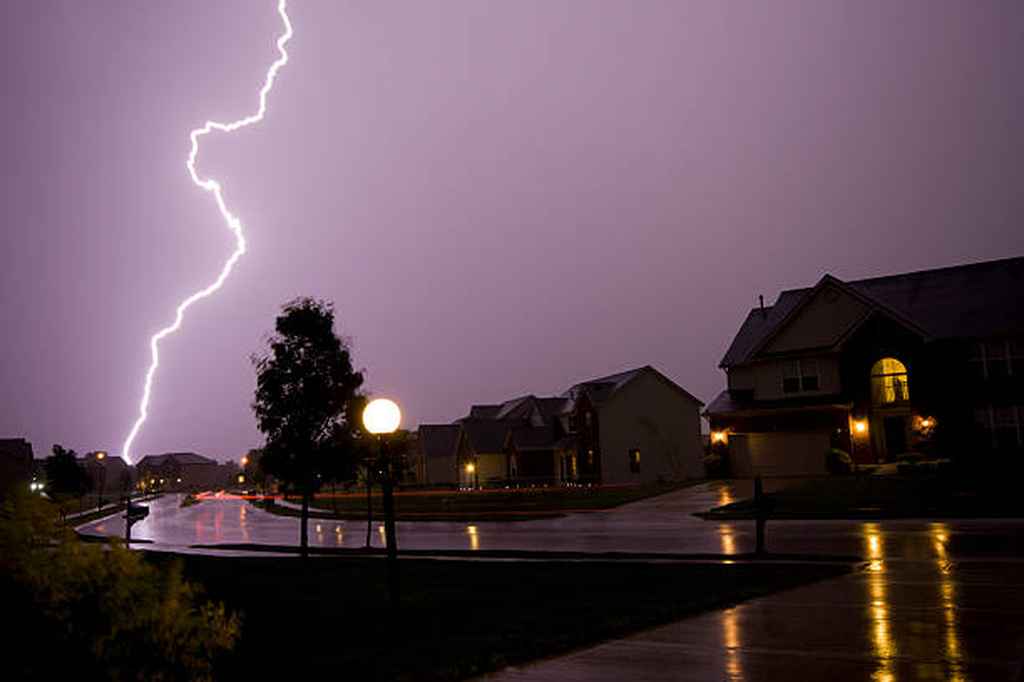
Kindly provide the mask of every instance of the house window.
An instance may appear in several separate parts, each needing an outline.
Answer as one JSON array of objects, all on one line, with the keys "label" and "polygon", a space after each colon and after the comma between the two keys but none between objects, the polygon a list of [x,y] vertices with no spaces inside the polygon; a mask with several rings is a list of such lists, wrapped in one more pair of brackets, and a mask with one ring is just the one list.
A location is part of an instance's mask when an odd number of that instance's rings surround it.
[{"label": "house window", "polygon": [[981,379],[997,378],[1016,375],[1024,375],[1024,341],[1017,339],[1000,339],[972,344],[971,353],[968,359],[972,375]]},{"label": "house window", "polygon": [[792,393],[816,391],[820,388],[818,365],[817,360],[811,359],[785,361],[783,369],[783,393]]},{"label": "house window", "polygon": [[903,363],[896,359],[890,357],[881,359],[874,364],[871,371],[872,401],[875,404],[890,404],[907,402],[909,398],[907,369]]},{"label": "house window", "polygon": [[1001,450],[1013,450],[1024,446],[1024,406],[986,406],[975,409],[974,416],[974,422],[985,441],[986,445]]},{"label": "house window", "polygon": [[991,378],[1004,377],[1009,375],[1009,366],[1007,352],[1007,343],[1003,340],[985,342],[984,347],[986,371],[986,377]]},{"label": "house window", "polygon": [[1021,435],[1020,422],[1018,418],[1018,408],[1013,406],[993,407],[994,443],[996,448],[1002,450],[1010,450],[1015,449],[1021,445]]},{"label": "house window", "polygon": [[629,450],[629,467],[631,473],[640,473],[640,450],[636,448]]}]

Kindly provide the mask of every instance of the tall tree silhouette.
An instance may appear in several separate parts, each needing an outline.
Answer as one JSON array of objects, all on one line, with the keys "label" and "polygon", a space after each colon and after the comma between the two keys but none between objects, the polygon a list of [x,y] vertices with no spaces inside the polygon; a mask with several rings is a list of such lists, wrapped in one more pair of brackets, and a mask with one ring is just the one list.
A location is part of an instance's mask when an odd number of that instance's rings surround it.
[{"label": "tall tree silhouette", "polygon": [[341,471],[353,471],[354,439],[360,416],[353,412],[363,381],[363,373],[353,370],[349,346],[334,332],[334,311],[329,303],[308,298],[299,298],[286,304],[276,320],[275,333],[269,340],[269,353],[252,359],[257,373],[257,385],[253,407],[259,428],[266,438],[260,464],[262,470],[300,492],[302,496],[300,543],[302,557],[308,557],[308,511],[310,499],[326,475],[336,479]]},{"label": "tall tree silhouette", "polygon": [[77,453],[72,449],[67,449],[56,443],[52,449],[52,455],[44,460],[44,470],[46,475],[48,488],[53,493],[82,497],[92,489],[92,480],[77,459]]}]

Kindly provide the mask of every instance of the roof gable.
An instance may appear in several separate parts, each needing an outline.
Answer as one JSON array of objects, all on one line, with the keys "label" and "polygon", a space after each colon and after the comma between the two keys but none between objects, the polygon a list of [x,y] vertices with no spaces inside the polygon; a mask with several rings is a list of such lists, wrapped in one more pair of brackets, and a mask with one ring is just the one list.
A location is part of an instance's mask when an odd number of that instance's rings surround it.
[{"label": "roof gable", "polygon": [[804,295],[799,302],[752,350],[751,355],[783,353],[814,348],[830,348],[837,344],[845,334],[867,316],[873,307],[860,296],[848,291],[837,279],[826,276],[818,285]]},{"label": "roof gable", "polygon": [[[986,338],[1024,335],[1024,256],[845,282],[827,274],[815,287],[783,291],[774,306],[762,309],[755,308],[748,315],[719,364],[725,368],[751,361],[813,297],[816,291],[829,284],[865,302],[872,308],[928,339],[961,338]],[[837,338],[842,338],[845,333],[837,333]]]},{"label": "roof gable", "polygon": [[426,424],[419,427],[418,431],[420,442],[420,448],[425,457],[448,457],[456,454],[461,430],[460,424],[442,424],[434,425]]}]

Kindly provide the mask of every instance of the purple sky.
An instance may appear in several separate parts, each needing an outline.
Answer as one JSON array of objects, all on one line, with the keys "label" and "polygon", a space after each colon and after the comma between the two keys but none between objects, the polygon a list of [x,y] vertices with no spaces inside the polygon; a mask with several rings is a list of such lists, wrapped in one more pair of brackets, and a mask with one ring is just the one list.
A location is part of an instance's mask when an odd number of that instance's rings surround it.
[{"label": "purple sky", "polygon": [[[294,38],[263,124],[236,134],[205,138],[199,172],[221,179],[229,203],[246,225],[251,247],[220,295],[191,309],[183,331],[165,343],[148,422],[137,440],[135,453],[188,448],[225,460],[260,442],[249,407],[255,382],[249,354],[260,351],[281,303],[300,294],[331,299],[371,390],[399,400],[408,425],[457,418],[473,403],[562,390],[574,381],[649,362],[707,402],[725,383],[716,364],[749,307],[785,288],[813,284],[825,271],[852,278],[1024,253],[1024,79],[1024,3],[988,1],[729,2],[558,0],[293,1]],[[189,130],[207,119],[233,119],[251,112],[280,28],[273,0],[150,2],[15,0],[0,3],[4,147],[8,169],[0,186],[0,437],[29,437],[42,457],[56,441],[77,449],[119,448],[135,415],[151,332],[171,321],[176,301],[210,281],[233,246],[210,198],[192,186],[184,168]]]}]

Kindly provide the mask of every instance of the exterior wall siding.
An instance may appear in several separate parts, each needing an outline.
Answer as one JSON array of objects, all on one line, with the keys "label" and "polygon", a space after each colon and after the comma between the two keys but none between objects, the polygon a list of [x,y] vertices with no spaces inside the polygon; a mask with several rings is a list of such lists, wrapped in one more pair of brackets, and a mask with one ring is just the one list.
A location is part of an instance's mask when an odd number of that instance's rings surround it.
[{"label": "exterior wall siding", "polygon": [[[702,456],[703,448],[700,436],[699,405],[651,373],[645,373],[623,388],[608,402],[599,407],[602,482],[609,485],[651,483],[660,479],[679,480],[703,476]],[[640,471],[636,474],[630,470],[629,453],[634,448],[640,450]]]},{"label": "exterior wall siding", "polygon": [[866,304],[832,286],[826,286],[816,293],[813,299],[807,303],[798,316],[783,327],[764,349],[764,353],[783,353],[807,349],[831,347],[870,310]]}]

